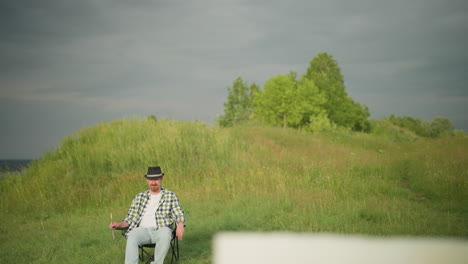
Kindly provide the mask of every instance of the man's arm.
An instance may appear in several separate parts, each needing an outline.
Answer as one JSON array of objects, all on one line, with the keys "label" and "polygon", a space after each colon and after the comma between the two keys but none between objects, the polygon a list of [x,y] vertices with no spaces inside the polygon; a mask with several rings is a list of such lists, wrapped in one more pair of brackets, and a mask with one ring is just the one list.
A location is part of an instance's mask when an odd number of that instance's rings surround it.
[{"label": "man's arm", "polygon": [[177,238],[180,240],[182,240],[185,230],[184,227],[185,223],[183,221],[179,221],[177,224],[176,233]]},{"label": "man's arm", "polygon": [[117,223],[116,222],[112,222],[109,224],[109,228],[112,229],[124,229],[129,227],[129,224],[125,221],[121,221]]},{"label": "man's arm", "polygon": [[174,196],[172,208],[172,212],[176,219],[176,235],[179,240],[182,240],[185,230],[185,218],[184,211],[183,211],[178,198],[174,193]]}]

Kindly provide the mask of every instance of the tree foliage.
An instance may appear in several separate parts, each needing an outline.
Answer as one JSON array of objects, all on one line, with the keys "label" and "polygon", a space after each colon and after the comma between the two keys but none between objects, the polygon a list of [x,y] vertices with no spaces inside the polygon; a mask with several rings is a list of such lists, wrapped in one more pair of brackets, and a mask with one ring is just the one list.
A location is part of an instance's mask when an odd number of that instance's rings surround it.
[{"label": "tree foliage", "polygon": [[264,86],[264,91],[259,93],[255,98],[256,110],[256,116],[260,119],[270,124],[287,126],[288,122],[288,117],[291,113],[294,99],[293,95],[296,88],[295,78],[292,74],[286,75],[279,74],[267,80]]},{"label": "tree foliage", "polygon": [[309,125],[312,117],[324,115],[324,111],[322,106],[326,100],[324,95],[318,90],[313,81],[303,78],[300,81],[296,80],[296,73],[292,72],[287,75],[279,74],[271,78],[265,83],[263,92],[259,92],[255,98],[256,110],[256,116],[260,119],[270,124],[301,128]]},{"label": "tree foliage", "polygon": [[421,121],[420,119],[407,116],[399,117],[391,115],[387,119],[393,124],[398,126],[409,130],[420,136],[426,137],[430,137],[435,138],[454,134],[454,126],[450,120],[446,118],[438,117],[434,118],[432,122],[428,121]]},{"label": "tree foliage", "polygon": [[370,127],[370,124],[367,119],[371,114],[366,106],[362,106],[358,103],[353,101],[347,94],[344,84],[344,78],[339,67],[337,62],[332,55],[325,53],[319,53],[310,61],[310,65],[305,75],[306,78],[314,81],[320,91],[324,92],[327,100],[324,108],[330,120],[337,125],[350,128],[357,130],[368,131]]},{"label": "tree foliage", "polygon": [[294,95],[294,101],[291,118],[292,119],[291,126],[301,128],[305,127],[306,128],[311,125],[311,123],[317,120],[321,117],[321,119],[326,119],[325,122],[329,121],[328,120],[323,106],[326,102],[325,94],[321,93],[313,81],[303,78],[299,81],[297,81],[297,89]]},{"label": "tree foliage", "polygon": [[238,77],[233,83],[232,87],[228,87],[228,99],[226,103],[224,103],[224,115],[220,116],[218,120],[219,125],[224,127],[231,126],[238,124],[243,121],[245,121],[252,117],[254,110],[254,106],[253,99],[256,93],[260,90],[258,85],[254,83],[249,86],[241,77]]},{"label": "tree foliage", "polygon": [[446,118],[439,117],[435,117],[437,118],[434,118],[429,127],[429,135],[432,137],[437,137],[444,136],[453,135],[454,130],[454,126],[450,120]]},{"label": "tree foliage", "polygon": [[336,60],[328,53],[319,53],[312,59],[305,75],[298,79],[295,71],[288,74],[279,74],[269,79],[265,83],[263,91],[255,84],[249,85],[239,76],[234,82],[232,87],[228,87],[228,99],[225,105],[224,114],[218,120],[219,126],[231,126],[252,118],[256,118],[272,125],[279,125],[285,127],[291,127],[313,131],[328,129],[333,127],[340,126],[362,131],[370,131],[370,124],[368,120],[370,113],[367,107],[356,102],[347,95],[344,84],[344,78]]}]

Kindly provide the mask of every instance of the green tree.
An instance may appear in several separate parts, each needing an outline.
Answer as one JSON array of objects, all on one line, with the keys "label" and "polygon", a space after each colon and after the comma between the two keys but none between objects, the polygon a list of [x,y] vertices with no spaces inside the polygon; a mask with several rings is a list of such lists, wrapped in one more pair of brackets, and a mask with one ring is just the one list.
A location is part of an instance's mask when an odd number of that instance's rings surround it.
[{"label": "green tree", "polygon": [[255,98],[256,112],[255,110],[256,117],[272,125],[283,125],[285,128],[288,124],[288,118],[292,111],[294,100],[294,95],[296,88],[295,73],[291,73],[288,75],[279,74],[267,80],[264,86],[264,90],[258,93],[259,94]]},{"label": "green tree", "polygon": [[320,91],[324,92],[326,99],[324,107],[329,119],[335,124],[357,130],[369,130],[370,124],[367,120],[370,115],[370,113],[367,107],[355,102],[347,95],[344,84],[344,78],[339,67],[337,62],[332,55],[322,52],[324,53],[319,53],[312,59],[305,75],[306,78],[314,81]]},{"label": "green tree", "polygon": [[427,137],[432,137],[434,138],[447,135],[454,135],[454,125],[449,119],[440,117],[436,117],[432,122],[428,121],[421,121],[420,119],[407,116],[399,117],[393,116],[395,115],[390,115],[387,119],[392,123],[400,127],[405,128],[415,133],[420,136]]},{"label": "green tree", "polygon": [[454,134],[454,126],[450,120],[446,118],[438,117],[436,117],[431,123],[429,129],[430,127],[430,129],[429,133],[431,137],[436,137],[452,135]]},{"label": "green tree", "polygon": [[411,117],[409,116],[397,117],[393,115],[390,115],[388,119],[389,121],[398,126],[404,128],[408,129],[413,132],[420,136],[424,136],[425,137],[429,136],[429,131],[430,123],[428,122],[422,122],[420,119]]},{"label": "green tree", "polygon": [[312,116],[325,115],[325,111],[323,110],[322,106],[326,101],[324,94],[320,92],[312,80],[302,78],[300,81],[296,80],[297,75],[294,71],[286,75],[279,74],[269,79],[265,84],[264,91],[259,93],[255,98],[256,106],[256,116],[260,119],[272,125],[281,125],[284,127],[288,126],[298,128],[303,128],[310,124]]},{"label": "green tree", "polygon": [[344,119],[344,126],[351,128],[354,130],[365,132],[370,132],[370,123],[368,119],[370,112],[367,106],[358,103],[354,101],[349,97],[347,97],[346,102],[348,110],[347,112],[343,113]]},{"label": "green tree", "polygon": [[327,98],[327,102],[324,106],[330,120],[340,125],[343,125],[342,117],[346,110],[344,108],[347,95],[344,85],[344,79],[337,62],[330,54],[324,53],[319,53],[311,60],[305,76],[308,79],[313,80],[319,89],[324,92]]},{"label": "green tree", "polygon": [[228,96],[227,101],[224,105],[224,115],[220,116],[218,120],[218,124],[223,127],[232,126],[238,124],[251,118],[254,111],[254,107],[253,99],[256,93],[260,91],[259,86],[254,83],[249,86],[241,77],[238,77],[233,83],[232,87],[228,87]]},{"label": "green tree", "polygon": [[294,98],[294,102],[292,107],[290,124],[294,127],[301,129],[310,125],[312,120],[318,120],[317,117],[321,115],[321,119],[329,120],[326,116],[326,112],[323,107],[326,102],[326,98],[324,93],[320,92],[316,85],[315,85],[313,81],[303,77],[301,80],[296,82],[297,89],[295,91]]}]

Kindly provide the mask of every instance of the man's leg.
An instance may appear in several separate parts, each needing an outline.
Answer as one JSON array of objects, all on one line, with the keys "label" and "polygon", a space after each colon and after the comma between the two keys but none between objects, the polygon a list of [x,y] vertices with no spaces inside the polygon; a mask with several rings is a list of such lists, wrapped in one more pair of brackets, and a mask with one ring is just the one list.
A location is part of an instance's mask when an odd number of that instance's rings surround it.
[{"label": "man's leg", "polygon": [[130,232],[128,237],[127,240],[125,258],[125,264],[138,264],[139,259],[138,246],[140,245],[147,244],[151,243],[151,235],[150,230],[145,228],[139,227],[137,227]]},{"label": "man's leg", "polygon": [[157,230],[152,232],[152,242],[157,244],[156,245],[154,253],[154,262],[150,263],[152,264],[163,264],[165,258],[167,254],[168,250],[170,246],[170,242],[172,238],[172,230],[168,227],[162,227]]}]

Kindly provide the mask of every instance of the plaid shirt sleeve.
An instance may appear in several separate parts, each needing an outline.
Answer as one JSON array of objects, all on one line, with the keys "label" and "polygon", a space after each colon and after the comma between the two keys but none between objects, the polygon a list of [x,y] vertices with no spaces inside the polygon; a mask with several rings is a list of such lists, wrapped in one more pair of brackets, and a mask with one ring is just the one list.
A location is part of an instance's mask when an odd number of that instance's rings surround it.
[{"label": "plaid shirt sleeve", "polygon": [[132,201],[132,202],[126,217],[122,220],[127,222],[130,226],[125,230],[123,230],[123,236],[128,237],[129,232],[133,229],[138,226],[140,222],[145,208],[148,201],[150,197],[149,191],[145,191],[136,195]]},{"label": "plaid shirt sleeve", "polygon": [[185,216],[181,206],[178,198],[176,194],[163,188],[163,195],[160,202],[159,206],[156,212],[156,224],[158,228],[165,226],[169,226],[182,220],[185,224]]}]

